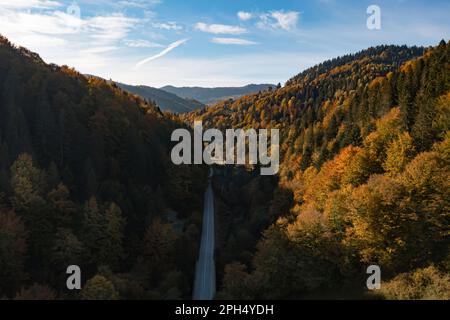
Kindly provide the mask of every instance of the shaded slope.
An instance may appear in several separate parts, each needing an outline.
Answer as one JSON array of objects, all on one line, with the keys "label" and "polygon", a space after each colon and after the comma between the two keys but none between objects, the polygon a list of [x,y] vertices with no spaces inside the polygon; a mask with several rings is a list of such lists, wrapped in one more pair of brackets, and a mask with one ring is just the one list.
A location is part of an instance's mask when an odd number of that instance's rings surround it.
[{"label": "shaded slope", "polygon": [[154,101],[162,110],[177,113],[181,113],[190,112],[196,110],[201,109],[205,107],[205,105],[195,100],[186,98],[182,98],[177,95],[164,90],[159,89],[147,86],[135,86],[119,83],[116,84],[124,90],[137,95],[146,100]]},{"label": "shaded slope", "polygon": [[[173,130],[184,125],[173,115],[164,115],[154,103],[146,101],[101,79],[84,76],[65,66],[47,65],[35,53],[14,46],[6,39],[0,37],[0,236],[0,296],[57,297],[68,297],[64,278],[67,265],[76,264],[82,268],[83,279],[97,281],[107,285],[108,295],[100,295],[96,289],[83,291],[83,296],[92,299],[110,297],[126,299],[160,298],[169,296],[173,298],[191,297],[198,238],[197,227],[191,218],[194,212],[201,209],[207,173],[201,166],[174,166],[170,158],[171,143],[170,136]],[[186,219],[188,230],[174,231],[165,214],[168,208],[176,210],[180,219]],[[24,290],[35,283],[40,283],[31,291]],[[157,245],[160,240],[166,244],[162,248]],[[81,296],[77,291],[72,299]]]}]

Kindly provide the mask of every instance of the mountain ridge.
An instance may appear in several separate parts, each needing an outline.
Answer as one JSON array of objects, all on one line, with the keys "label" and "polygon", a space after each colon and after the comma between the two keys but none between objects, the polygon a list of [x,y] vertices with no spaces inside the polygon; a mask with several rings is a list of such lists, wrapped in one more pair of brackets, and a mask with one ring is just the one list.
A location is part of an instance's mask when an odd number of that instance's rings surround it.
[{"label": "mountain ridge", "polygon": [[161,111],[166,111],[174,113],[184,113],[194,111],[199,109],[203,109],[205,105],[197,101],[182,98],[176,95],[171,93],[154,87],[142,85],[131,85],[111,80],[107,80],[101,77],[94,75],[89,74],[85,74],[86,77],[90,77],[102,80],[115,85],[126,91],[130,93],[138,96],[145,100],[150,101],[154,103],[159,107]]},{"label": "mountain ridge", "polygon": [[177,113],[182,113],[189,112],[200,109],[204,109],[205,105],[199,101],[183,98],[177,95],[167,91],[149,86],[141,85],[134,86],[118,82],[114,82],[121,88],[139,96],[145,99],[149,99],[155,102],[162,110]]},{"label": "mountain ridge", "polygon": [[194,99],[199,101],[205,104],[210,105],[218,102],[223,100],[232,99],[238,98],[244,95],[254,93],[276,87],[276,85],[270,84],[249,84],[244,86],[238,87],[206,87],[192,86],[178,87],[169,85],[161,87],[160,89],[177,95],[183,98]]}]

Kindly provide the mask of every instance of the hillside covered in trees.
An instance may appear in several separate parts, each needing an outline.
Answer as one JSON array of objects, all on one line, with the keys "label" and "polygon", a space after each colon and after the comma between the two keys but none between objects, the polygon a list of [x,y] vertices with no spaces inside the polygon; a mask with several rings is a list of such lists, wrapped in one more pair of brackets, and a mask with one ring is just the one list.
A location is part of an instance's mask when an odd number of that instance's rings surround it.
[{"label": "hillside covered in trees", "polygon": [[[202,195],[206,184],[207,169],[200,166],[174,166],[170,159],[170,133],[183,124],[174,116],[164,114],[154,105],[100,79],[88,78],[65,66],[47,65],[35,53],[13,46],[6,38],[0,38],[0,298],[35,299],[73,298],[94,299],[143,299],[190,298],[201,222]],[[83,290],[69,292],[66,287],[66,268],[70,265],[81,266]]]},{"label": "hillside covered in trees", "polygon": [[[328,61],[304,71],[280,86],[236,99],[228,99],[208,108],[180,116],[162,112],[152,101],[146,101],[102,79],[84,76],[66,66],[47,65],[35,53],[13,46],[6,38],[0,38],[0,298],[33,299],[167,299],[190,298],[201,227],[201,211],[208,170],[202,166],[174,166],[170,159],[170,135],[174,129],[201,119],[206,128],[280,128],[280,173],[276,176],[262,176],[250,166],[219,168],[213,182],[216,197],[218,298],[234,299],[363,298],[412,299],[450,299],[450,44],[443,41],[434,48],[380,46]],[[366,287],[366,267],[374,263],[382,269],[382,290],[368,293]],[[83,290],[70,292],[66,289],[67,265],[79,265],[82,270]]]},{"label": "hillside covered in trees", "polygon": [[[380,46],[328,61],[307,70],[289,80],[284,87],[222,102],[205,110],[194,112],[184,117],[188,123],[200,118],[204,126],[218,128],[280,128],[281,167],[277,181],[261,177],[249,168],[228,168],[215,180],[216,188],[219,231],[218,263],[221,291],[218,297],[238,299],[273,299],[365,297],[379,297],[393,299],[450,299],[450,285],[450,43],[442,41],[437,47],[427,49],[402,46]],[[366,268],[374,263],[382,269],[382,289],[368,294],[366,287]]]}]

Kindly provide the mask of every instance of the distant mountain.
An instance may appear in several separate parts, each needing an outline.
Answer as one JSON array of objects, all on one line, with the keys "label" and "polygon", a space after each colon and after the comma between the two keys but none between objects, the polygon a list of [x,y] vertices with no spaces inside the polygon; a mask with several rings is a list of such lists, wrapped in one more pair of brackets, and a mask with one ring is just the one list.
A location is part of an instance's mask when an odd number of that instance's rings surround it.
[{"label": "distant mountain", "polygon": [[190,112],[195,110],[204,108],[206,106],[199,102],[192,99],[181,98],[177,95],[164,90],[159,89],[147,86],[136,86],[119,83],[116,83],[119,87],[129,92],[137,95],[145,99],[154,101],[162,110],[166,111],[170,111],[175,113],[179,113]]},{"label": "distant mountain", "polygon": [[241,87],[218,87],[214,88],[192,87],[183,87],[165,86],[160,89],[186,99],[194,99],[202,103],[210,105],[226,99],[233,98],[238,98],[247,94],[256,93],[260,91],[264,91],[270,87],[276,87],[272,84],[251,84]]}]

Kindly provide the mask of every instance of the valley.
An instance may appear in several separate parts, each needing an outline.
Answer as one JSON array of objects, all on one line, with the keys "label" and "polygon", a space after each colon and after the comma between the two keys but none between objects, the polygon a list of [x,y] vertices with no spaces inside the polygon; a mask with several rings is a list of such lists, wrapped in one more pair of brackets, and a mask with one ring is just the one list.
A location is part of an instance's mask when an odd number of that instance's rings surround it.
[{"label": "valley", "polygon": [[[9,299],[212,299],[306,299],[312,297],[342,298],[345,291],[353,298],[376,299],[448,299],[449,264],[450,160],[450,44],[444,40],[430,48],[382,45],[320,63],[293,76],[286,84],[221,101],[207,107],[175,110],[178,104],[169,99],[167,113],[151,98],[142,98],[117,84],[94,77],[86,77],[70,67],[46,64],[37,54],[12,44],[2,36],[0,46],[0,296]],[[174,164],[170,152],[176,144],[171,138],[173,131],[181,129],[193,135],[195,121],[200,121],[206,130],[216,129],[223,133],[230,129],[279,130],[279,170],[276,175],[262,176],[258,166],[240,164],[214,165],[214,175],[208,178],[209,166],[204,164]],[[78,265],[82,272],[82,290],[69,291],[65,286],[67,265]],[[369,265],[379,265],[383,276],[381,289],[373,292],[366,288],[366,270]]]}]

